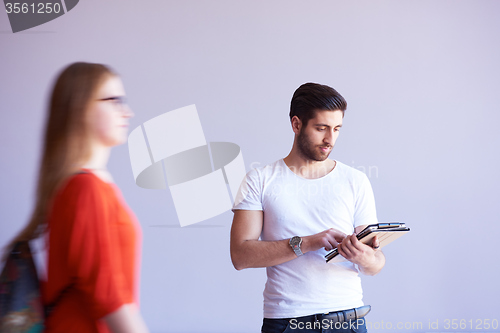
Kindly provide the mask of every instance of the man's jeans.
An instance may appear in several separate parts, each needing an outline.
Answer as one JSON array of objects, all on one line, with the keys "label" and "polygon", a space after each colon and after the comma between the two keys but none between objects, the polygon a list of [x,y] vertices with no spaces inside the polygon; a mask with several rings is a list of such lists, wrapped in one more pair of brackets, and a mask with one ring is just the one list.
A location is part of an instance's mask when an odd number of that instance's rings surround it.
[{"label": "man's jeans", "polygon": [[355,320],[340,322],[332,322],[327,319],[317,320],[316,315],[307,316],[298,318],[282,319],[270,319],[264,318],[263,324],[261,332],[264,333],[330,333],[367,333],[366,329],[365,318],[362,318]]}]

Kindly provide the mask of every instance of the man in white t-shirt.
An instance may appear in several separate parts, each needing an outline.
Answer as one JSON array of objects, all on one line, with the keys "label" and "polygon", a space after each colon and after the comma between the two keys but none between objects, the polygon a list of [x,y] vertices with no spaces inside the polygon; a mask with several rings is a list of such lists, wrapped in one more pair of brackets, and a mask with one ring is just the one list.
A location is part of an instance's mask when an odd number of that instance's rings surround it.
[{"label": "man in white t-shirt", "polygon": [[[247,174],[236,197],[233,209],[234,215],[231,233],[231,258],[236,269],[267,267],[267,280],[264,292],[264,318],[262,332],[366,332],[364,317],[371,308],[363,305],[361,283],[358,272],[374,276],[384,267],[385,259],[376,237],[370,246],[358,241],[355,235],[367,225],[377,223],[375,204],[371,186],[365,174],[328,157],[339,134],[347,104],[343,97],[331,87],[307,82],[296,90],[291,100],[290,115],[292,129],[295,134],[292,150],[287,157],[264,167],[254,169]],[[343,257],[333,263],[326,263],[324,255],[335,247]]]}]

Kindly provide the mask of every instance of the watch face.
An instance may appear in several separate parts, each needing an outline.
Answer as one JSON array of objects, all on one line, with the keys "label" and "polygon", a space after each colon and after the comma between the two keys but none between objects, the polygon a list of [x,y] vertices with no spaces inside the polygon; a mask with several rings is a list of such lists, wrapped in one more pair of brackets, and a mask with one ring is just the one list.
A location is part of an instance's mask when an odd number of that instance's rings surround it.
[{"label": "watch face", "polygon": [[295,247],[299,246],[301,242],[301,238],[297,236],[294,236],[290,241],[290,246],[291,244],[294,248]]}]

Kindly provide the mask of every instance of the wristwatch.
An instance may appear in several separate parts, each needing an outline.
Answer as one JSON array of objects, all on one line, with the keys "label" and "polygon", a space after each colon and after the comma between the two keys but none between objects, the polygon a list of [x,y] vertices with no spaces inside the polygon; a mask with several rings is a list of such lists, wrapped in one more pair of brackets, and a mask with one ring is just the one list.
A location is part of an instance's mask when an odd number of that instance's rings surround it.
[{"label": "wristwatch", "polygon": [[292,249],[297,256],[299,256],[303,255],[303,252],[301,251],[301,247],[300,247],[302,242],[302,238],[298,236],[293,236],[289,241],[289,243]]}]

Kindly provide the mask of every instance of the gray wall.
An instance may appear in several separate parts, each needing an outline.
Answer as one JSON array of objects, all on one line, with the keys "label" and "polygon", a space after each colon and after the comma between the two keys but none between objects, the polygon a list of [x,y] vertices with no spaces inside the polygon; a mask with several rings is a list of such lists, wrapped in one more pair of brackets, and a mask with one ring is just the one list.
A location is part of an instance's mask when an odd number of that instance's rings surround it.
[{"label": "gray wall", "polygon": [[[247,169],[283,158],[289,151],[293,138],[287,114],[291,95],[300,84],[310,81],[332,85],[349,101],[341,135],[331,157],[368,172],[375,193],[379,221],[405,221],[412,229],[411,233],[386,248],[387,265],[376,277],[363,277],[366,303],[374,308],[368,318],[375,328],[406,323],[408,332],[445,330],[447,319],[465,320],[468,332],[486,326],[485,320],[499,319],[497,299],[500,293],[497,281],[500,271],[497,256],[499,183],[498,177],[500,81],[500,1],[461,1],[107,1],[85,0],[61,18],[24,32],[12,34],[5,11],[0,11],[0,228],[0,245],[4,245],[25,222],[33,205],[33,195],[47,95],[55,73],[68,63],[80,60],[110,64],[122,75],[135,116],[131,121],[131,129],[160,114],[190,104],[196,104],[207,141],[230,141],[241,146]],[[262,314],[262,292],[265,280],[265,269],[233,270],[229,255],[229,235],[232,213],[228,212],[189,228],[180,228],[169,191],[141,189],[134,184],[127,146],[114,148],[108,165],[119,187],[142,224],[144,234],[140,308],[152,332],[259,332]],[[420,322],[423,328],[409,327]],[[381,328],[372,332],[389,331]]]}]

